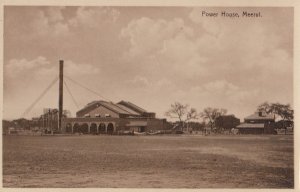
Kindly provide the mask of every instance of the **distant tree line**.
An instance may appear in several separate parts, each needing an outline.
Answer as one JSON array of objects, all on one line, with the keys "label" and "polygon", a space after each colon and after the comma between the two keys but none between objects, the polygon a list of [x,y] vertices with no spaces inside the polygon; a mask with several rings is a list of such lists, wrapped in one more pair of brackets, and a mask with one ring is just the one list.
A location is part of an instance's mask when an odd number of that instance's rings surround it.
[{"label": "distant tree line", "polygon": [[[209,107],[202,109],[204,110],[198,113],[196,109],[191,107],[187,104],[183,104],[179,102],[174,102],[176,103],[171,104],[170,109],[165,112],[165,116],[170,117],[168,118],[176,119],[176,123],[181,129],[186,128],[193,128],[193,130],[202,130],[206,127],[209,127],[211,129],[222,129],[222,125],[220,125],[220,121],[217,121],[223,116],[227,114],[227,110],[222,108],[213,108]],[[274,114],[276,118],[282,120],[283,128],[291,124],[286,122],[292,122],[294,117],[294,112],[289,104],[271,103],[265,102],[257,107],[257,111],[263,111],[268,114]],[[201,122],[195,121],[199,119],[203,120]]]},{"label": "distant tree line", "polygon": [[7,132],[7,130],[11,127],[18,128],[16,129],[20,128],[29,130],[32,125],[33,127],[32,121],[29,120],[24,118],[18,118],[20,119],[16,119],[11,121],[6,120],[2,120],[2,129],[3,133],[6,132]]},{"label": "distant tree line", "polygon": [[[9,121],[10,120],[2,120],[2,127],[3,133],[8,131],[9,128],[22,129],[29,130],[33,128],[41,127],[41,124],[43,124],[43,120],[42,116],[44,115],[45,118],[50,117],[48,116],[50,112],[50,111],[46,113],[45,113],[41,116],[37,118],[30,119],[20,118]],[[53,116],[53,121],[57,121],[58,117],[58,110],[56,109],[54,110],[52,110]],[[63,117],[67,117],[71,115],[70,111],[66,110],[64,110],[63,113]],[[56,127],[57,125],[57,123],[53,123],[55,124]],[[34,119],[36,120],[33,120]]]}]

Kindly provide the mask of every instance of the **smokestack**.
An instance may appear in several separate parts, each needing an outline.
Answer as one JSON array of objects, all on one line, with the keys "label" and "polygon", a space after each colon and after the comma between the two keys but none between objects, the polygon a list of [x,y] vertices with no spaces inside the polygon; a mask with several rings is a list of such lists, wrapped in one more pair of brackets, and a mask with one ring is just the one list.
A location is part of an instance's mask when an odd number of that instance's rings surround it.
[{"label": "smokestack", "polygon": [[65,61],[61,60],[59,62],[59,112],[58,127],[59,131],[62,131],[61,123],[62,119],[63,109],[63,68],[64,62]]}]

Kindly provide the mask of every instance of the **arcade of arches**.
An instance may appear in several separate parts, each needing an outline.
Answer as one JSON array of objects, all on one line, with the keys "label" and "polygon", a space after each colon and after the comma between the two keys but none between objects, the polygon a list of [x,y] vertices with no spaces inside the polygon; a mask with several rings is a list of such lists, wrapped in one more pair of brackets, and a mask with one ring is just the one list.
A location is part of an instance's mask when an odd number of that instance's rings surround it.
[{"label": "arcade of arches", "polygon": [[92,123],[88,123],[84,122],[86,123],[67,123],[66,126],[66,132],[69,133],[75,133],[92,134],[111,134],[116,131],[116,127],[114,122],[110,122]]}]

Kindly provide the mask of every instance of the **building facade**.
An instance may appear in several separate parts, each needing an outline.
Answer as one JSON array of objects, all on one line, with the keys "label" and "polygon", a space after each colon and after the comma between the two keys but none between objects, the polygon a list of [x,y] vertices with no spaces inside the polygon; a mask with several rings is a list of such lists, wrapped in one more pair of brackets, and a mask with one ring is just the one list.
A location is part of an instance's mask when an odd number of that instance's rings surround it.
[{"label": "building facade", "polygon": [[146,111],[146,110],[130,102],[124,101],[120,101],[119,103],[115,103],[104,101],[93,101],[77,112],[75,118],[64,118],[62,122],[62,133],[73,133],[96,134],[115,134],[125,132],[150,132],[160,130],[165,130],[170,129],[170,124],[164,119],[159,119],[155,117],[155,113]]}]

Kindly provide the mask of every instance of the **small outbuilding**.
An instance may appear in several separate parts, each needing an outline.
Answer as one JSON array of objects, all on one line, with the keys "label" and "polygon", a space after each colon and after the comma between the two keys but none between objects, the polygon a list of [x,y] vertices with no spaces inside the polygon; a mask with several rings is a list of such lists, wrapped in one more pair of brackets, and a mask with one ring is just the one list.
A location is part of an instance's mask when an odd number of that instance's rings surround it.
[{"label": "small outbuilding", "polygon": [[272,114],[268,114],[259,111],[249,116],[244,119],[244,123],[241,124],[236,127],[239,131],[239,133],[244,134],[273,134],[275,131],[275,116]]}]

